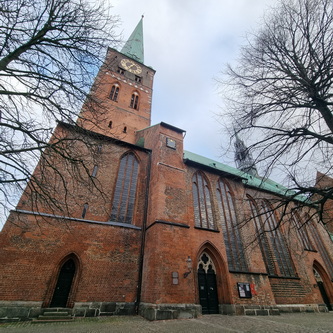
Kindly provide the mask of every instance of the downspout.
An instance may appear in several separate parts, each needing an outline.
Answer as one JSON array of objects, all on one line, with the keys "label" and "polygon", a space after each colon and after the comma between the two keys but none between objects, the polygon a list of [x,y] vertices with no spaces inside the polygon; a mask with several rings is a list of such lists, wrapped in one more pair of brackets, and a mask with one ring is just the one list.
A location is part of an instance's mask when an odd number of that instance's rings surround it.
[{"label": "downspout", "polygon": [[141,240],[141,244],[139,262],[139,273],[138,280],[137,295],[135,305],[135,311],[137,315],[139,312],[139,307],[141,300],[142,285],[143,277],[143,264],[144,258],[145,244],[146,230],[148,213],[149,197],[150,180],[151,168],[151,151],[148,151],[148,163],[147,170],[146,189],[145,198],[144,209],[144,213],[142,229]]}]

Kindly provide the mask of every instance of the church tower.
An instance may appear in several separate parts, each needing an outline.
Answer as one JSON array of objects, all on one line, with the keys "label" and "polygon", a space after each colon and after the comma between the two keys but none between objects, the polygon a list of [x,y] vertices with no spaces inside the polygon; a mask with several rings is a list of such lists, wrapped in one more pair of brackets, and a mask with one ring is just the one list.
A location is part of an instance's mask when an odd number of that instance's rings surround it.
[{"label": "church tower", "polygon": [[78,124],[86,129],[130,143],[135,144],[135,137],[136,131],[141,130],[151,125],[151,111],[153,79],[155,72],[152,68],[144,65],[143,32],[143,16],[120,52],[111,48],[108,49],[105,61],[100,70],[91,89],[90,95],[84,104],[78,119]]},{"label": "church tower", "polygon": [[235,162],[238,169],[251,175],[256,177],[258,176],[258,172],[255,163],[251,154],[246,146],[242,140],[238,137],[237,132],[235,135]]}]

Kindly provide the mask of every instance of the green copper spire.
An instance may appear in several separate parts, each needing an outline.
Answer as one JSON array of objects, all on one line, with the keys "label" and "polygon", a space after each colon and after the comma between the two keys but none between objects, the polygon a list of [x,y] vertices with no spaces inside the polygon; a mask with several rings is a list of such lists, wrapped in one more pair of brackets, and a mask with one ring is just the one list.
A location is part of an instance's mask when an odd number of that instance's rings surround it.
[{"label": "green copper spire", "polygon": [[143,15],[142,17],[138,24],[132,33],[124,46],[121,51],[123,54],[133,59],[142,63],[144,63],[144,58],[143,37]]}]

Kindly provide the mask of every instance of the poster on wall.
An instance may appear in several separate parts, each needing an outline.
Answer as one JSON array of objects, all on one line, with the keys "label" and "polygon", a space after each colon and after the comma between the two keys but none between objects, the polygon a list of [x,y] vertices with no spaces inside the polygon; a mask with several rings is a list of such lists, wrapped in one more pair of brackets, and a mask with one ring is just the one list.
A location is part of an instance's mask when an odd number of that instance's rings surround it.
[{"label": "poster on wall", "polygon": [[237,283],[238,291],[240,299],[241,298],[252,298],[251,288],[250,287],[250,283]]}]

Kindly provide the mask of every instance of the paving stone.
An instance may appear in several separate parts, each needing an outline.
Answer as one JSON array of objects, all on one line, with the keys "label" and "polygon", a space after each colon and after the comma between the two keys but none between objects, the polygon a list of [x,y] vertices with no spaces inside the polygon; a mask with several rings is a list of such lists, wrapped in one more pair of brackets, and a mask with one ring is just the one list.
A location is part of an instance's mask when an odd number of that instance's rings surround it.
[{"label": "paving stone", "polygon": [[171,320],[149,321],[139,316],[117,316],[107,317],[78,319],[67,323],[57,323],[38,325],[34,325],[29,322],[11,323],[0,324],[0,332],[9,333],[110,333],[108,332],[117,333],[155,333],[181,333],[185,332],[198,333],[204,332],[208,333],[212,332],[217,333],[223,332],[248,333],[266,333],[270,332],[279,333],[332,333],[333,321],[333,312],[328,313],[304,313],[282,314],[279,316],[239,316],[217,315],[207,315],[192,319]]}]

